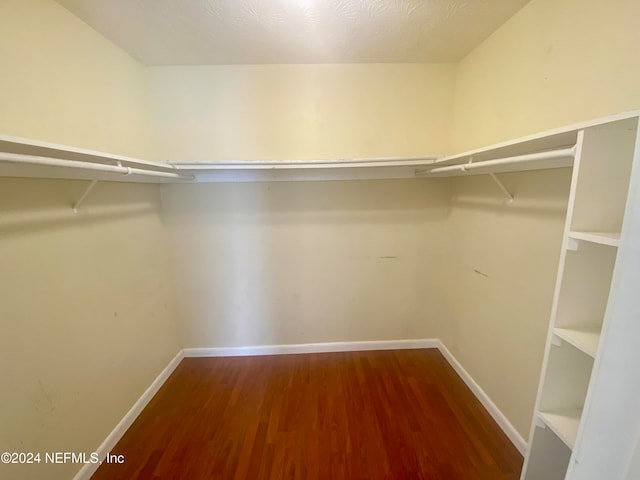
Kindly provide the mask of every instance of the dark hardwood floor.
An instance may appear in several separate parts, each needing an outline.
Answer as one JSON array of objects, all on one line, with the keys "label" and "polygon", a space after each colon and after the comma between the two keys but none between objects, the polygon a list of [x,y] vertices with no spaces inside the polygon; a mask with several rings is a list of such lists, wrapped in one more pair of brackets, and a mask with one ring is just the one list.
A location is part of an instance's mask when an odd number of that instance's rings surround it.
[{"label": "dark hardwood floor", "polygon": [[359,479],[512,480],[519,478],[522,457],[442,356],[436,349],[240,357],[184,359],[169,379],[112,451],[125,456],[125,464],[102,464],[92,479],[252,479]]}]

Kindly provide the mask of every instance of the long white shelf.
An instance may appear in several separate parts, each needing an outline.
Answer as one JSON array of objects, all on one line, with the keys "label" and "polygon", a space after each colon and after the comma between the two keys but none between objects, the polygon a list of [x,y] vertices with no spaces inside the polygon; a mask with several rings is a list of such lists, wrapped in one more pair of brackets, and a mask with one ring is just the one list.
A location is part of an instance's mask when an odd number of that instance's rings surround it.
[{"label": "long white shelf", "polygon": [[[427,155],[418,157],[352,158],[301,161],[289,160],[264,161],[258,160],[223,160],[196,162],[173,161],[169,162],[156,162],[85,149],[0,134],[0,153],[31,156],[130,168],[138,173],[122,175],[116,172],[101,172],[100,181],[164,182],[187,181],[192,174],[195,182],[290,181],[314,180],[382,179],[470,175],[569,167],[573,164],[572,155],[564,155],[559,158],[548,158],[556,153],[569,150],[575,145],[579,131],[585,128],[616,122],[634,122],[640,114],[639,110],[593,120],[501,143],[483,148],[449,156]],[[96,179],[96,173],[70,164],[63,166],[19,164],[0,160],[0,177],[34,177],[41,178]],[[146,175],[142,171],[164,172],[174,174],[166,177]]]},{"label": "long white shelf", "polygon": [[582,413],[582,408],[573,408],[569,409],[562,409],[546,412],[539,412],[538,415],[543,422],[571,449],[573,449],[577,435],[578,430]]},{"label": "long white shelf", "polygon": [[[469,174],[483,174],[567,167],[572,165],[575,152],[573,147],[541,152],[533,152],[525,155],[487,160],[478,162],[437,167],[438,159],[434,157],[410,158],[341,159],[328,161],[315,160],[307,161],[227,161],[205,162],[168,162],[180,171],[192,173],[201,181],[243,181],[243,179],[257,180],[320,179],[339,179],[349,174],[356,178],[400,178],[453,176]],[[512,195],[502,187],[509,198],[513,199]]]},{"label": "long white shelf", "polygon": [[595,358],[600,339],[600,332],[595,329],[591,330],[583,330],[557,327],[552,331],[557,337],[561,339],[590,356]]},{"label": "long white shelf", "polygon": [[0,177],[15,177],[94,180],[145,183],[183,182],[193,180],[189,174],[184,174],[166,163],[149,161],[103,152],[5,135],[0,135]]},{"label": "long white shelf", "polygon": [[306,181],[415,178],[417,169],[432,165],[439,156],[424,156],[422,157],[364,158],[314,160],[284,160],[278,161],[256,160],[231,160],[192,162],[184,162],[172,161],[168,163],[182,173],[188,173],[195,176],[198,182],[250,182],[273,181]]},{"label": "long white shelf", "polygon": [[572,231],[567,235],[571,238],[575,240],[580,240],[598,244],[610,246],[614,247],[618,247],[620,243],[620,233],[616,232],[592,232],[576,231]]},{"label": "long white shelf", "polygon": [[[258,160],[236,160],[208,162],[157,162],[116,155],[109,153],[79,148],[6,135],[0,135],[0,177],[18,177],[80,179],[93,180],[99,177],[99,181],[120,181],[158,183],[194,181],[199,182],[287,181],[408,178],[415,178],[415,168],[432,165],[439,156],[429,155],[418,157],[360,158],[343,159],[266,161]],[[96,173],[100,166],[106,166],[109,171]],[[116,171],[130,169],[131,173],[124,175]],[[24,163],[12,159],[23,156]],[[158,176],[158,172],[171,175]],[[29,156],[34,162],[28,164]]]},{"label": "long white shelf", "polygon": [[494,158],[516,156],[534,152],[544,151],[568,147],[576,144],[578,132],[584,129],[608,123],[630,121],[640,116],[640,110],[634,110],[570,125],[563,127],[542,132],[480,148],[440,158],[435,162],[438,166],[443,166],[467,163],[471,160],[475,162],[487,160]]},{"label": "long white shelf", "polygon": [[417,167],[434,164],[438,156],[423,156],[421,157],[391,157],[369,158],[349,158],[318,160],[231,160],[188,162],[171,161],[167,163],[178,169],[190,171],[219,170],[244,170],[299,169],[332,168],[390,167],[405,166]]},{"label": "long white shelf", "polygon": [[576,153],[575,145],[548,150],[536,151],[517,155],[479,160],[471,155],[466,163],[457,163],[450,165],[439,166],[440,162],[446,161],[446,159],[439,160],[430,168],[417,171],[422,176],[444,176],[467,175],[522,171],[571,167]]}]

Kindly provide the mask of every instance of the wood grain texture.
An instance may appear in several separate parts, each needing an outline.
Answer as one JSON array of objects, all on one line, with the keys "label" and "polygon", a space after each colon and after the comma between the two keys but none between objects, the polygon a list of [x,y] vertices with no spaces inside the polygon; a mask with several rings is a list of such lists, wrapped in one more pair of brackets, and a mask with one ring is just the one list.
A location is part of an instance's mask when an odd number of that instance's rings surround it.
[{"label": "wood grain texture", "polygon": [[93,476],[93,480],[114,479],[353,479],[513,480],[518,479],[523,458],[436,348],[409,350],[212,358],[188,358],[183,361],[112,451],[126,456],[125,464],[103,464]]}]

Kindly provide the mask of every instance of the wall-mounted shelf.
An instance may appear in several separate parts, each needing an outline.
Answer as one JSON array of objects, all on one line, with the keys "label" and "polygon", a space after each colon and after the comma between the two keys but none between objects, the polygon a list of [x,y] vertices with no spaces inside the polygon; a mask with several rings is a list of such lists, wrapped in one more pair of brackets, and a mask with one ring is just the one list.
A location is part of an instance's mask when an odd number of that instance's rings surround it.
[{"label": "wall-mounted shelf", "polygon": [[422,157],[365,158],[316,160],[292,160],[272,161],[250,160],[188,162],[172,161],[168,163],[179,171],[196,176],[197,182],[234,182],[344,180],[415,178],[415,169],[426,167],[433,164],[438,156],[424,156]]},{"label": "wall-mounted shelf", "polygon": [[469,156],[467,162],[442,166],[438,164],[447,160],[436,161],[432,167],[416,172],[420,176],[448,176],[482,174],[493,174],[498,173],[570,167],[573,163],[575,152],[574,146],[566,146],[561,148],[534,152],[520,155],[480,160],[473,156]]},{"label": "wall-mounted shelf", "polygon": [[[637,284],[638,254],[629,234],[637,230],[638,215],[631,195],[637,195],[640,154],[640,128],[638,111],[626,117],[621,116],[609,122],[587,125],[578,133],[574,165],[565,225],[564,247],[561,252],[547,343],[529,445],[521,480],[556,480],[623,478],[630,445],[625,439],[637,437],[637,422],[628,421],[637,413],[640,392],[633,380],[637,361],[638,297],[632,286]],[[560,455],[559,441],[570,449]],[[627,280],[620,278],[623,273],[627,274]],[[549,428],[541,428],[540,421]]]},{"label": "wall-mounted shelf", "polygon": [[4,135],[0,135],[0,177],[19,177],[92,180],[146,183],[162,183],[192,181],[193,177],[178,171],[173,166],[160,162],[154,162],[102,152]]},{"label": "wall-mounted shelf", "polygon": [[[368,158],[286,161],[263,161],[257,160],[201,162],[154,162],[102,152],[0,134],[0,177],[22,177],[93,180],[97,177],[94,167],[104,166],[131,169],[127,175],[114,171],[100,172],[100,181],[115,181],[153,183],[164,183],[192,181],[203,182],[301,181],[308,180],[384,179],[391,178],[415,178],[415,168],[430,166],[439,157],[434,155],[418,157]],[[23,162],[14,161],[18,157],[23,157]],[[60,160],[48,164],[47,160]],[[29,157],[35,161],[29,162]]]},{"label": "wall-mounted shelf", "polygon": [[618,247],[620,242],[620,232],[588,232],[572,231],[567,235],[571,238],[575,240],[584,241],[607,246]]},{"label": "wall-mounted shelf", "polygon": [[540,419],[571,449],[573,449],[577,435],[581,416],[582,414],[582,409],[575,408],[573,409],[562,409],[539,413]]},{"label": "wall-mounted shelf", "polygon": [[[22,164],[0,161],[0,177],[27,177],[95,180],[96,174],[73,162],[126,167],[133,170],[128,176],[117,172],[105,172],[100,175],[100,181],[113,181],[159,183],[182,182],[186,181],[205,182],[303,181],[312,180],[384,179],[452,176],[499,173],[570,167],[573,163],[573,148],[582,129],[626,120],[633,122],[640,112],[628,112],[533,135],[487,147],[449,156],[427,155],[415,157],[361,158],[314,160],[224,160],[193,162],[180,161],[156,162],[0,134],[0,153],[57,159],[71,162],[64,166]],[[506,198],[512,200],[512,194],[497,181]],[[148,172],[172,174],[162,177]]]},{"label": "wall-mounted shelf", "polygon": [[600,331],[595,329],[591,331],[584,329],[564,328],[556,327],[553,331],[557,337],[592,357],[595,358],[600,338]]}]

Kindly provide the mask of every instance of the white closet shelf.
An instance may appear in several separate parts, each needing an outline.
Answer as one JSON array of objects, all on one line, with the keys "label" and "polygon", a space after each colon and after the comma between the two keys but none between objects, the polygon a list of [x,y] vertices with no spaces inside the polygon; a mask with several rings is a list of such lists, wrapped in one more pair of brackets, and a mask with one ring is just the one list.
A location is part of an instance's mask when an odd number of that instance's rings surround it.
[{"label": "white closet shelf", "polygon": [[577,434],[582,413],[582,408],[568,408],[538,413],[539,418],[571,449],[573,449]]},{"label": "white closet shelf", "polygon": [[397,167],[408,166],[412,167],[430,165],[437,160],[438,156],[425,156],[421,157],[397,157],[363,158],[323,160],[281,160],[277,161],[267,160],[234,160],[190,162],[171,161],[167,163],[181,170],[194,171],[217,170],[265,170],[288,169],[349,168],[378,167]]},{"label": "white closet shelf", "polygon": [[581,329],[555,327],[553,332],[557,337],[561,339],[590,356],[595,358],[600,338],[600,330],[596,327],[589,329],[585,328]]},{"label": "white closet shelf", "polygon": [[524,171],[571,167],[575,156],[575,147],[572,145],[559,148],[511,156],[479,160],[472,155],[468,156],[468,162],[441,166],[438,161],[430,168],[419,170],[415,173],[420,176],[453,176],[483,174],[489,174]]},{"label": "white closet shelf", "polygon": [[11,177],[52,178],[148,183],[184,182],[194,180],[191,175],[179,171],[174,167],[166,163],[143,160],[102,152],[5,135],[0,135],[0,177]]},{"label": "white closet shelf", "polygon": [[571,231],[568,235],[571,239],[585,241],[598,244],[603,245],[618,247],[620,242],[620,232],[597,232],[575,231]]},{"label": "white closet shelf", "polygon": [[[527,156],[531,154],[544,154],[549,152],[565,150],[575,146],[578,140],[578,135],[581,130],[602,125],[624,124],[632,128],[640,113],[636,110],[597,119],[543,132],[536,134],[457,154],[439,158],[429,168],[420,170],[415,173],[419,176],[435,177],[440,176],[462,176],[491,173],[500,173],[572,167],[574,159],[567,156],[555,158],[541,158],[536,160],[517,162],[505,164],[496,164],[486,163],[491,167],[483,168],[478,165],[470,169],[461,169],[463,165],[491,162],[497,159]],[[445,170],[439,170],[444,167],[458,167]]]},{"label": "white closet shelf", "polygon": [[171,161],[167,163],[179,171],[194,175],[198,182],[238,182],[338,180],[387,179],[415,178],[417,168],[432,165],[439,156],[427,156],[418,157],[357,158],[345,159],[305,160],[285,160],[277,161],[255,160],[232,160],[191,162]]},{"label": "white closet shelf", "polygon": [[[182,161],[156,162],[0,134],[0,153],[23,155],[130,168],[136,171],[124,176],[121,172],[100,172],[99,181],[123,181],[161,183],[181,181],[214,182],[287,181],[408,178],[451,176],[496,173],[570,167],[573,163],[573,152],[569,153],[577,141],[579,131],[590,127],[617,122],[633,122],[640,115],[640,111],[632,111],[577,124],[450,156],[426,155],[415,157],[361,158],[314,160],[280,160],[272,161],[250,160]],[[0,160],[0,177],[28,177],[82,179],[93,180],[97,177],[96,173],[70,164],[60,166],[14,163]],[[165,177],[146,175],[148,171],[174,174]],[[504,194],[511,198],[509,191]]]},{"label": "white closet shelf", "polygon": [[[201,162],[156,162],[91,150],[0,134],[0,177],[18,177],[80,179],[90,180],[159,183],[193,181],[204,182],[328,180],[360,179],[415,178],[415,168],[432,165],[439,156],[431,155],[416,157],[361,158],[345,159],[262,161],[258,160]],[[102,165],[109,171],[99,171]]]}]

